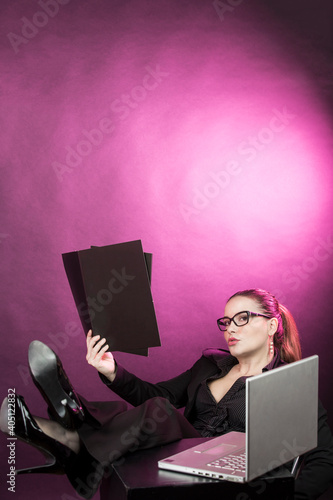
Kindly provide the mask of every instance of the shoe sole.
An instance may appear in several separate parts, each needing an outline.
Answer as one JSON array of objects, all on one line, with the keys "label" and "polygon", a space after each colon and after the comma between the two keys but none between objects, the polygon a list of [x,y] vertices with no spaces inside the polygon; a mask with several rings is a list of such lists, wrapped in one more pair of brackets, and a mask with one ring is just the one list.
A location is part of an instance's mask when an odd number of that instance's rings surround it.
[{"label": "shoe sole", "polygon": [[72,427],[71,422],[71,418],[68,413],[67,406],[74,412],[77,413],[79,407],[64,390],[59,380],[58,373],[58,366],[57,357],[53,351],[46,345],[39,341],[34,341],[30,344],[28,357],[30,370],[33,379],[38,388],[41,389],[43,396],[52,412],[55,412],[54,416],[60,423],[68,428]]}]

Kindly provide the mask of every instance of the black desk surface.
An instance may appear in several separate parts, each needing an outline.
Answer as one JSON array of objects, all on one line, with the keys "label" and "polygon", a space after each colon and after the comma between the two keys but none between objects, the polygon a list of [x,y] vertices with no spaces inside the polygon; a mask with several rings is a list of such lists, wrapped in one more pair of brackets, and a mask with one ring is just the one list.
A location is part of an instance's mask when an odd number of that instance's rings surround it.
[{"label": "black desk surface", "polygon": [[107,478],[103,480],[100,490],[100,500],[146,500],[150,499],[163,500],[182,500],[186,499],[195,500],[202,500],[206,497],[233,500],[291,500],[293,496],[294,479],[287,469],[279,470],[245,484],[222,481],[158,469],[157,461],[179,452],[203,441],[202,437],[192,439],[186,439],[147,450],[141,450],[130,453],[113,466],[113,473]]}]

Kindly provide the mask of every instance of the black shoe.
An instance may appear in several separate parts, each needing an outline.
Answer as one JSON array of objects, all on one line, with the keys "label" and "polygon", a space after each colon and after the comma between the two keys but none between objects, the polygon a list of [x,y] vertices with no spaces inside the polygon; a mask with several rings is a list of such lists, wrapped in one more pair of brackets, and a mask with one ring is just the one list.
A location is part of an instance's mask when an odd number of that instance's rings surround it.
[{"label": "black shoe", "polygon": [[50,417],[56,420],[64,427],[68,429],[77,429],[84,419],[84,412],[79,398],[72,386],[64,370],[61,362],[57,355],[46,345],[40,341],[34,340],[29,347],[29,366],[32,379],[47,403]]},{"label": "black shoe", "polygon": [[64,474],[68,468],[71,460],[75,460],[76,454],[66,446],[47,435],[42,431],[28,409],[22,396],[17,395],[13,395],[12,399],[5,398],[1,407],[0,414],[1,430],[5,433],[20,439],[38,449],[42,452],[46,460],[44,465],[31,468],[16,470],[16,474],[31,473],[41,473]]},{"label": "black shoe", "polygon": [[79,495],[86,499],[91,499],[97,491],[104,472],[102,467],[87,451],[82,444],[81,450],[78,455],[69,448],[49,436],[43,432],[29,411],[22,396],[16,395],[5,398],[2,404],[0,412],[0,428],[3,432],[19,439],[31,445],[41,451],[45,457],[45,464],[35,467],[16,470],[15,474],[37,473],[66,474],[68,479]]}]

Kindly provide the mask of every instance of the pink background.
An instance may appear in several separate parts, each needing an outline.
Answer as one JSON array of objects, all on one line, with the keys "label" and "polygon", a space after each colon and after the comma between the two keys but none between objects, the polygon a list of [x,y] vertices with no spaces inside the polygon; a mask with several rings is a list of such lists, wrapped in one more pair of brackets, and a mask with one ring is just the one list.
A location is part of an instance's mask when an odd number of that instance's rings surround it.
[{"label": "pink background", "polygon": [[[40,339],[57,351],[74,386],[89,399],[117,399],[100,382],[96,371],[85,363],[85,341],[62,264],[61,254],[90,247],[141,239],[145,251],[154,253],[152,290],[163,347],[151,349],[149,358],[116,353],[117,360],[143,378],[156,381],[174,376],[193,364],[205,347],[226,347],[215,322],[223,313],[225,301],[235,291],[253,286],[271,290],[293,313],[300,330],[304,356],[320,354],[320,396],[333,421],[333,405],[331,400],[332,342],[332,125],[332,1],[299,1],[228,0],[226,10],[210,1],[156,0],[108,1],[48,0],[34,1],[2,0],[1,5],[1,112],[2,219],[0,230],[2,277],[1,398],[13,387],[24,396],[32,413],[46,416],[45,405],[28,374],[27,349],[31,340]],[[17,479],[15,499],[40,498],[68,500],[76,498],[65,477],[21,476]],[[19,442],[15,451],[18,467],[40,462],[40,455]],[[6,440],[1,434],[1,474],[8,470]],[[1,498],[14,498],[2,480]]]}]

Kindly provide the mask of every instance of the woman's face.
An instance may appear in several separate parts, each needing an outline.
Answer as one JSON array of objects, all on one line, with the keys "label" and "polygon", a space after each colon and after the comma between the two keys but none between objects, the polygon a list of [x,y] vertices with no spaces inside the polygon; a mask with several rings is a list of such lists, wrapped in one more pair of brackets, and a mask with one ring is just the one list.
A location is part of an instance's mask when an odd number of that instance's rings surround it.
[{"label": "woman's face", "polygon": [[[242,326],[237,326],[232,320],[224,333],[224,336],[231,354],[236,357],[248,357],[261,353],[268,356],[270,336],[276,331],[277,325],[277,321],[275,318],[269,319],[259,316],[251,316],[248,323]],[[237,296],[228,301],[225,308],[224,316],[231,318],[236,314],[243,311],[248,311],[256,313],[265,314],[261,309],[259,303],[254,299],[247,297]]]}]

